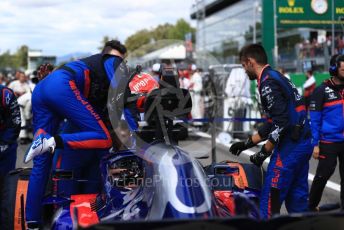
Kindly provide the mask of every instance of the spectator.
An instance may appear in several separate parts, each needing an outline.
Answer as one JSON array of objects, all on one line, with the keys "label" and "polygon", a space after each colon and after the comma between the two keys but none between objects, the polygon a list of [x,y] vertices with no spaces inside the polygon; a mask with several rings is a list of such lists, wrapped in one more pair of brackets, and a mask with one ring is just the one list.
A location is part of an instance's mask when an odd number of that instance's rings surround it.
[{"label": "spectator", "polygon": [[[192,107],[191,114],[193,119],[199,119],[203,118],[204,114],[204,108],[203,99],[201,94],[203,89],[202,76],[199,70],[195,64],[194,63],[191,67],[192,75],[191,74],[190,84],[189,88],[192,100]],[[193,124],[196,126],[202,126],[202,122],[194,122]]]},{"label": "spectator", "polygon": [[159,82],[160,78],[160,72],[161,64],[159,63],[155,63],[152,67],[152,75],[154,79],[158,82]]},{"label": "spectator", "polygon": [[7,86],[13,90],[17,98],[18,98],[24,94],[30,92],[30,87],[27,81],[27,77],[24,72],[20,71],[17,71],[16,76],[17,80],[12,81],[12,82]]},{"label": "spectator", "polygon": [[310,101],[310,97],[312,93],[316,87],[316,81],[314,76],[313,75],[313,71],[311,70],[307,70],[306,73],[306,80],[304,84],[303,85],[304,97],[307,110],[308,109]]},{"label": "spectator", "polygon": [[[249,80],[246,76],[245,70],[242,68],[233,68],[230,73],[229,77],[226,83],[225,93],[226,97],[224,103],[224,118],[246,118],[249,113],[249,106],[253,104],[251,98],[250,87],[251,85]],[[239,121],[239,122],[233,121],[235,122],[224,122],[224,129],[233,132],[234,136],[238,131],[238,133],[249,130],[249,126],[248,122],[243,122]]]},{"label": "spectator", "polygon": [[31,108],[31,98],[32,94],[30,86],[27,80],[27,77],[24,72],[18,71],[17,70],[16,76],[17,80],[12,81],[9,85],[8,87],[12,89],[17,97],[18,103],[20,107],[21,121],[21,129],[19,135],[19,140],[20,144],[26,144],[32,141],[28,129],[28,122],[31,118],[32,117]]},{"label": "spectator", "polygon": [[329,55],[333,55],[332,52],[332,35],[330,35],[326,37],[326,46],[328,50]]},{"label": "spectator", "polygon": [[190,85],[190,83],[189,74],[187,70],[178,70],[179,78],[180,88],[185,89],[189,89]]},{"label": "spectator", "polygon": [[1,72],[0,75],[0,85],[1,85],[5,86],[6,84],[5,77]]},{"label": "spectator", "polygon": [[54,70],[54,66],[53,65],[49,63],[47,63],[40,65],[37,69],[37,76],[38,80],[42,80],[43,79],[48,75]]}]

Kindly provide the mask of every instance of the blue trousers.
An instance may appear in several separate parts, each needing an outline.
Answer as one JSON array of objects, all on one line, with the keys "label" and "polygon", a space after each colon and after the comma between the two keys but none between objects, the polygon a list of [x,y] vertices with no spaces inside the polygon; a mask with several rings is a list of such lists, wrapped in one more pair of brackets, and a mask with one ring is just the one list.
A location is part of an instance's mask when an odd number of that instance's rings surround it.
[{"label": "blue trousers", "polygon": [[260,201],[260,208],[261,214],[264,219],[270,218],[274,214],[278,214],[282,204],[284,201],[288,212],[291,213],[296,213],[308,211],[308,182],[309,160],[313,150],[310,139],[305,140],[301,140],[296,143],[290,140],[285,140],[274,150],[269,163]]},{"label": "blue trousers", "polygon": [[8,148],[4,152],[0,152],[0,177],[2,177],[6,176],[7,173],[15,168],[17,156],[17,143],[13,144],[10,144]]},{"label": "blue trousers", "polygon": [[[17,143],[15,143],[10,145],[9,144],[8,150],[7,148],[4,152],[0,152],[0,193],[1,195],[3,191],[2,191],[5,186],[7,186],[4,182],[5,177],[8,173],[10,171],[14,169],[15,169],[16,162],[17,156]],[[2,220],[2,209],[0,215],[0,220]],[[1,203],[1,198],[0,201],[0,208],[2,204]]]},{"label": "blue trousers", "polygon": [[[102,187],[102,183],[100,169],[100,159],[109,151],[99,150],[67,150],[59,149],[55,151],[53,162],[53,170],[59,169],[64,170],[73,171],[73,180],[61,180],[54,182],[54,192],[59,195],[67,197],[74,194],[84,194],[97,193],[101,192]],[[64,122],[62,129],[60,133],[70,133],[79,132],[80,130],[69,122]]]}]

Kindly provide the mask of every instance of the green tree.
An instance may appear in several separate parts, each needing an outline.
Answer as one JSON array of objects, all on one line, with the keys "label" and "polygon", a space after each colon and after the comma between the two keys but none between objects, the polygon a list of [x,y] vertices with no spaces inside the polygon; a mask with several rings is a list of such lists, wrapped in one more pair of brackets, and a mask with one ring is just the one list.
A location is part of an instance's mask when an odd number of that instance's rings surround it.
[{"label": "green tree", "polygon": [[28,65],[28,51],[29,49],[27,45],[22,45],[16,52],[14,55],[14,58],[16,67],[22,67],[26,69]]},{"label": "green tree", "polygon": [[183,19],[179,19],[174,27],[169,30],[168,39],[173,39],[184,40],[185,38],[185,34],[189,33],[190,32],[194,34],[195,33],[195,29],[191,27],[189,23],[188,23]]},{"label": "green tree", "polygon": [[22,68],[26,69],[27,68],[28,54],[28,49],[29,49],[27,45],[23,45],[12,55],[9,50],[4,53],[0,55],[0,68],[11,68],[15,69]]},{"label": "green tree", "polygon": [[143,29],[128,37],[125,42],[125,45],[129,52],[137,49],[142,46],[149,43],[154,40],[152,31],[146,30],[148,29]]},{"label": "green tree", "polygon": [[174,26],[168,23],[167,23],[163,25],[158,25],[157,28],[152,31],[152,35],[155,41],[166,39],[169,39],[169,35],[170,31],[174,28]]},{"label": "green tree", "polygon": [[[190,24],[183,19],[179,19],[174,25],[167,23],[159,25],[153,29],[143,29],[137,32],[130,36],[126,39],[125,44],[129,52],[135,56],[141,56],[148,52],[153,51],[162,47],[156,45],[156,41],[172,39],[175,40],[185,40],[185,34],[190,32],[194,34],[195,30]],[[136,51],[133,53],[131,52]],[[136,50],[139,49],[141,50]]]},{"label": "green tree", "polygon": [[14,60],[12,55],[11,55],[9,50],[7,50],[7,51],[0,55],[0,67],[1,69],[9,67],[14,68],[15,68],[14,64]]}]

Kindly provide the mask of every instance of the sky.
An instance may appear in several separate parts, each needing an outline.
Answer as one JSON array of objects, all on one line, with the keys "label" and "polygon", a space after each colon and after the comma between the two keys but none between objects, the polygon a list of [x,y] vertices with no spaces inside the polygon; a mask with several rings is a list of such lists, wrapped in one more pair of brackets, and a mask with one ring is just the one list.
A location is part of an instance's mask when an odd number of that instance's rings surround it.
[{"label": "sky", "polygon": [[179,18],[183,18],[195,27],[195,22],[190,19],[190,9],[195,0],[85,0],[0,0],[0,53],[10,50],[13,54],[21,45],[28,45],[30,49],[42,49],[44,54],[60,56],[76,52],[83,52],[96,53],[98,48],[101,44],[102,38],[107,35],[112,38],[118,38],[123,43],[127,37],[144,28],[150,29],[160,24],[169,23],[174,24]]}]

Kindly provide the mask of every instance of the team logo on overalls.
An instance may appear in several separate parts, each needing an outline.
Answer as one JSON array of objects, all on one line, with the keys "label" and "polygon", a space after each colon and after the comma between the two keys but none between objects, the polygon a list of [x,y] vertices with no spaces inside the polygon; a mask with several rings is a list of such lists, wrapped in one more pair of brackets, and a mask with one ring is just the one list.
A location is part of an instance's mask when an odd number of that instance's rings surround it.
[{"label": "team logo on overalls", "polygon": [[6,104],[9,105],[10,101],[10,95],[8,93],[6,96]]},{"label": "team logo on overalls", "polygon": [[33,141],[32,145],[32,149],[36,149],[37,147],[41,146],[43,142],[43,138],[38,138],[37,140]]}]

